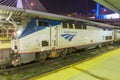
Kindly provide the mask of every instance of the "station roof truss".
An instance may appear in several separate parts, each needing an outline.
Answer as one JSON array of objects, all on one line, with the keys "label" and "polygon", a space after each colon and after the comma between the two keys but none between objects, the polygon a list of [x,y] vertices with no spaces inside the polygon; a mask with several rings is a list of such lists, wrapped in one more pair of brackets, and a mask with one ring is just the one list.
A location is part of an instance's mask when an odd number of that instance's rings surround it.
[{"label": "station roof truss", "polygon": [[[3,19],[3,21],[17,25],[17,20],[16,19],[26,20],[24,19],[29,18],[37,18],[50,19],[55,20],[66,21],[70,21],[77,22],[75,21],[81,22],[85,22],[87,24],[92,24],[105,27],[114,28],[118,28],[118,26],[108,25],[110,24],[105,24],[97,22],[87,20],[79,18],[71,17],[60,15],[50,13],[37,11],[25,9],[12,7],[4,6],[0,5],[0,16],[4,17],[6,19]],[[2,20],[1,18],[1,20],[0,23]],[[14,21],[11,21],[12,20]]]},{"label": "station roof truss", "polygon": [[98,3],[99,3],[104,6],[112,10],[113,11],[114,11],[120,14],[120,0],[93,0]]}]

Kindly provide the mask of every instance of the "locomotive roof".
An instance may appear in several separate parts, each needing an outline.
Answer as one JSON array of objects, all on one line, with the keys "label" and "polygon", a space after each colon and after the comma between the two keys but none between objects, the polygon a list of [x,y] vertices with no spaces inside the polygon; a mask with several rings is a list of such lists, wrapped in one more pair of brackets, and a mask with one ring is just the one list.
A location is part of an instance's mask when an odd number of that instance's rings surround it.
[{"label": "locomotive roof", "polygon": [[28,17],[39,18],[50,19],[54,20],[69,21],[73,21],[76,22],[76,21],[80,22],[78,21],[83,22],[87,24],[92,24],[105,27],[114,28],[120,28],[118,26],[108,25],[110,24],[105,24],[97,22],[87,20],[79,18],[71,17],[60,15],[50,13],[37,11],[32,10],[24,9],[19,8],[11,7],[0,5],[0,15],[4,16],[4,17],[8,18],[13,17],[11,18],[24,17]]}]

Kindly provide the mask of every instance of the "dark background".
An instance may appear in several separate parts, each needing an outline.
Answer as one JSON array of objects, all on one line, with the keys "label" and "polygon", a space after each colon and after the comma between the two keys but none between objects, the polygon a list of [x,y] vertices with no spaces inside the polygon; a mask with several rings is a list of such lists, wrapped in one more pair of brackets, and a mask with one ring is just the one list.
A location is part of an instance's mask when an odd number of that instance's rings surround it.
[{"label": "dark background", "polygon": [[91,10],[95,9],[96,5],[96,3],[92,0],[40,0],[40,1],[43,5],[49,12],[56,13],[70,13],[75,12],[87,15],[88,14],[89,14]]}]

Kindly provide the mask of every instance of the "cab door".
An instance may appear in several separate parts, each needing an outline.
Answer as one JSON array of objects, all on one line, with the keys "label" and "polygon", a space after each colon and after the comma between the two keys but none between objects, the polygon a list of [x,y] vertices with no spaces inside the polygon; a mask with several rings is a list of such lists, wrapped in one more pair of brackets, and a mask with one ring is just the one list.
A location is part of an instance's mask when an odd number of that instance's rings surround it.
[{"label": "cab door", "polygon": [[52,49],[55,49],[58,44],[58,26],[50,26],[50,41],[51,45],[50,43]]}]

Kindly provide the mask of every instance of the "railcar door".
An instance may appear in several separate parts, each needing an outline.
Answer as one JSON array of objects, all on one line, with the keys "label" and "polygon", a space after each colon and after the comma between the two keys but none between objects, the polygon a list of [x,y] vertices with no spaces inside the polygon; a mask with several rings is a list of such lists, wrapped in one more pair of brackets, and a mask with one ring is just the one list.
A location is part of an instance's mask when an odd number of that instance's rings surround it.
[{"label": "railcar door", "polygon": [[58,26],[50,26],[50,44],[52,49],[55,49],[57,47],[58,43]]}]

